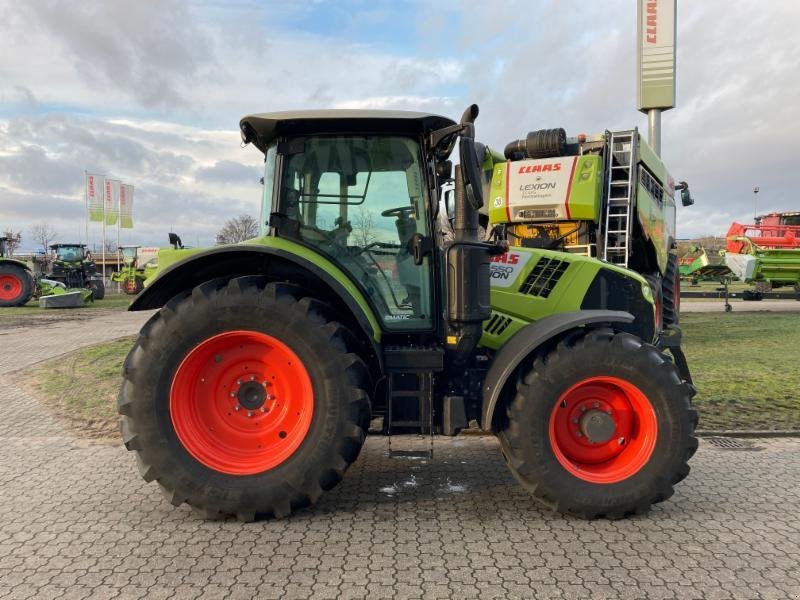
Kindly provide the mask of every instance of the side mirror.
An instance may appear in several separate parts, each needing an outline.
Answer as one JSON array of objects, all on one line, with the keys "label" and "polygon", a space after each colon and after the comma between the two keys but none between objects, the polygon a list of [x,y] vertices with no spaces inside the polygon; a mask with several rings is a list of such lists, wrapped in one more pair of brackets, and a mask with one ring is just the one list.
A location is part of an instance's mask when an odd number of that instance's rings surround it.
[{"label": "side mirror", "polygon": [[174,249],[179,249],[183,248],[183,246],[180,237],[176,233],[170,232],[168,235],[169,239],[169,243],[172,245]]},{"label": "side mirror", "polygon": [[455,205],[454,190],[451,189],[444,192],[444,198],[445,208],[448,219],[452,221],[455,217]]},{"label": "side mirror", "polygon": [[694,204],[694,200],[691,196],[690,190],[687,182],[681,180],[675,187],[676,190],[680,190],[681,194],[681,201],[683,206],[690,206]]},{"label": "side mirror", "polygon": [[482,179],[481,166],[478,161],[475,140],[469,137],[462,137],[459,142],[460,150],[460,163],[462,167],[462,173],[464,177],[464,187],[466,198],[470,205],[476,210],[480,209],[483,205],[483,183]]}]

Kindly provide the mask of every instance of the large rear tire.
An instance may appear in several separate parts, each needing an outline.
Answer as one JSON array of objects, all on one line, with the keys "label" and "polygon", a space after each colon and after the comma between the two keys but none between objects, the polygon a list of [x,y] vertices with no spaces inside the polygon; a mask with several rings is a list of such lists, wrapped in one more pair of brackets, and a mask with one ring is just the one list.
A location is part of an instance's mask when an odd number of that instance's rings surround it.
[{"label": "large rear tire", "polygon": [[34,289],[34,283],[30,272],[18,265],[8,262],[0,263],[0,307],[11,307],[24,305],[31,299]]},{"label": "large rear tire", "polygon": [[361,449],[369,422],[368,375],[364,362],[347,348],[352,335],[329,316],[327,306],[298,292],[296,287],[266,282],[256,277],[240,277],[227,282],[209,282],[195,288],[192,293],[172,300],[146,324],[125,362],[123,383],[118,403],[125,446],[136,453],[144,480],[157,480],[168,499],[176,506],[185,501],[209,519],[232,514],[247,522],[261,515],[286,516],[295,508],[313,504],[323,492],[335,486]]},{"label": "large rear tire", "polygon": [[667,266],[662,281],[662,286],[661,295],[662,299],[663,321],[664,326],[678,325],[680,316],[680,274],[677,254],[671,252],[668,257]]},{"label": "large rear tire", "polygon": [[499,435],[504,455],[515,477],[538,499],[556,510],[585,518],[618,518],[647,511],[654,504],[673,495],[673,486],[689,474],[688,461],[697,449],[697,441],[693,434],[698,415],[691,407],[692,387],[683,381],[673,363],[654,347],[629,334],[604,329],[575,334],[560,342],[552,352],[536,357],[530,370],[518,383],[516,394],[507,407],[508,425]]}]

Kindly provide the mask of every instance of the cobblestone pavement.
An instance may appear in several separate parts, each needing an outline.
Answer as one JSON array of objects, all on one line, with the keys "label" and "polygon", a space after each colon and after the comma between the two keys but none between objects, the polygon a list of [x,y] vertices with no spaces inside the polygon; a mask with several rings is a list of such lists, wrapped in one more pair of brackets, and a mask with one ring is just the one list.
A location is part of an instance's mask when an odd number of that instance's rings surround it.
[{"label": "cobblestone pavement", "polygon": [[800,439],[754,440],[757,450],[724,450],[702,440],[691,474],[673,497],[646,516],[620,521],[584,522],[542,510],[510,477],[492,437],[465,436],[437,441],[431,462],[387,458],[387,439],[372,436],[345,480],[316,506],[286,519],[250,523],[201,521],[186,507],[174,508],[162,498],[155,484],[146,485],[139,477],[132,457],[118,442],[98,443],[77,439],[48,414],[38,401],[16,388],[11,371],[92,341],[134,332],[143,317],[118,313],[80,321],[65,321],[22,330],[9,327],[0,334],[0,598],[254,598],[365,597],[596,598],[800,598]]}]

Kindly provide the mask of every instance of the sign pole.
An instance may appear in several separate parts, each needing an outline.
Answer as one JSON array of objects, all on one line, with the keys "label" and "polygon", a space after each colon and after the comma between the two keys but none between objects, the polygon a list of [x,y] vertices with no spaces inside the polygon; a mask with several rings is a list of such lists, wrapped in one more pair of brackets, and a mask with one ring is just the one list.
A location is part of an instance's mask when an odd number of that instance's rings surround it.
[{"label": "sign pole", "polygon": [[648,115],[648,142],[657,155],[661,155],[661,112],[675,107],[676,21],[677,0],[637,0],[637,108]]}]

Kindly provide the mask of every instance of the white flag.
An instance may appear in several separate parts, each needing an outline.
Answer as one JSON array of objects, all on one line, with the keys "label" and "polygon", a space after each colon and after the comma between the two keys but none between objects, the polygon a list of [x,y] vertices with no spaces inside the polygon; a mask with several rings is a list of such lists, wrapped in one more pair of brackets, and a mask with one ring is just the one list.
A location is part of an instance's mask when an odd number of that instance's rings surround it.
[{"label": "white flag", "polygon": [[134,186],[129,184],[123,184],[120,186],[119,197],[119,213],[121,221],[121,228],[133,229],[133,206]]},{"label": "white flag", "polygon": [[86,173],[86,195],[90,221],[103,222],[103,210],[105,181],[103,176]]},{"label": "white flag", "polygon": [[119,213],[119,199],[121,182],[119,180],[105,179],[105,216],[107,225],[112,225],[116,224]]}]

